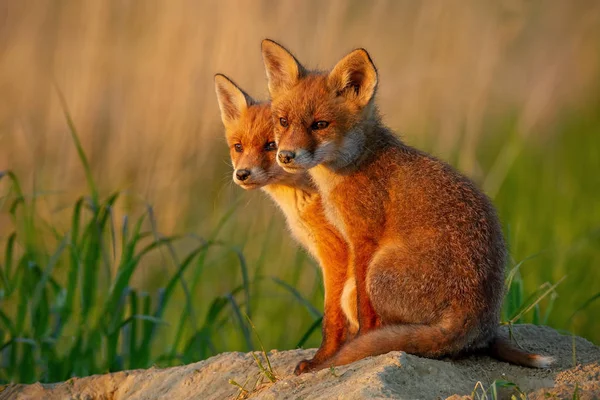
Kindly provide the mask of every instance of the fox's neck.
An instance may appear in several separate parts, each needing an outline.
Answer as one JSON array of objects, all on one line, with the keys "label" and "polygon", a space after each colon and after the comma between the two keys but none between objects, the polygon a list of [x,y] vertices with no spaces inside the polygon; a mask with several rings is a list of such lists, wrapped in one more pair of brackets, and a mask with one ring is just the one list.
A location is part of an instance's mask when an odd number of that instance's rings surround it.
[{"label": "fox's neck", "polygon": [[327,168],[337,173],[345,173],[357,167],[369,159],[375,150],[385,145],[393,135],[382,125],[378,117],[373,117],[364,120],[359,124],[351,129],[345,134],[341,144],[336,151],[334,157],[334,161],[324,163]]},{"label": "fox's neck", "polygon": [[281,184],[277,183],[264,186],[262,190],[274,198],[279,197],[279,193],[284,193],[303,192],[309,195],[313,194],[318,192],[317,188],[312,183],[305,185],[297,185]]},{"label": "fox's neck", "polygon": [[308,184],[300,186],[292,186],[288,184],[273,184],[264,186],[262,190],[268,194],[271,198],[279,207],[285,215],[289,225],[293,226],[299,222],[302,218],[305,207],[313,201],[319,196],[318,192],[316,188],[308,178]]},{"label": "fox's neck", "polygon": [[276,203],[288,202],[300,196],[301,197],[310,196],[317,193],[317,188],[311,180],[309,175],[305,173],[297,175],[291,175],[289,179],[276,183],[264,186],[262,190],[271,196]]},{"label": "fox's neck", "polygon": [[318,189],[321,193],[325,194],[338,184],[340,180],[360,169],[363,165],[368,163],[379,153],[382,148],[393,146],[402,146],[400,140],[384,126],[380,124],[378,118],[364,122],[350,131],[346,134],[336,156],[335,161],[319,165],[309,170],[311,176]]}]

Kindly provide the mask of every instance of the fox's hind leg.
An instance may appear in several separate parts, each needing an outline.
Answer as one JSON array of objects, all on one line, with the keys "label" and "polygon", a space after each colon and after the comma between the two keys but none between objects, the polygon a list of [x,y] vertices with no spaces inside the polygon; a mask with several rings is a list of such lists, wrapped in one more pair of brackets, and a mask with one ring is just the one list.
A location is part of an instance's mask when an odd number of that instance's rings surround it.
[{"label": "fox's hind leg", "polygon": [[374,309],[381,321],[382,326],[405,325],[427,327],[438,327],[446,340],[436,339],[430,346],[423,343],[405,343],[402,350],[423,356],[434,357],[453,354],[461,350],[467,342],[472,343],[480,334],[480,317],[463,297],[469,297],[471,293],[457,293],[452,286],[452,280],[457,278],[444,273],[442,267],[428,255],[412,251],[397,243],[391,243],[383,246],[375,253],[370,263],[366,281],[367,291]]},{"label": "fox's hind leg", "polygon": [[366,290],[375,311],[381,320],[383,325],[396,324],[423,324],[428,325],[438,320],[448,306],[448,294],[445,286],[452,277],[445,277],[445,281],[440,281],[440,274],[425,256],[410,251],[403,246],[392,242],[381,246],[374,254],[370,261],[366,278]]}]

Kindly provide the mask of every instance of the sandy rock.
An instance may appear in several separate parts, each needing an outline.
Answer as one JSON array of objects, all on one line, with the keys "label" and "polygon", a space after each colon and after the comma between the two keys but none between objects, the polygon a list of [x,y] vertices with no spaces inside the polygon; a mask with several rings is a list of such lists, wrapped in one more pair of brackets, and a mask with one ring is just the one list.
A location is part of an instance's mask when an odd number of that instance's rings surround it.
[{"label": "sandy rock", "polygon": [[[572,398],[576,389],[580,399],[600,398],[600,348],[582,338],[575,337],[577,365],[573,365],[573,337],[562,335],[550,328],[521,324],[513,329],[519,344],[526,349],[555,357],[556,361],[552,369],[544,370],[524,368],[497,361],[482,355],[475,355],[456,360],[434,360],[417,357],[401,352],[392,352],[381,356],[368,358],[344,367],[296,376],[292,372],[297,362],[313,354],[314,350],[275,351],[269,352],[269,359],[279,380],[272,384],[259,369],[252,355],[241,353],[225,353],[197,363],[164,369],[134,370],[74,379],[55,384],[9,385],[0,388],[0,399],[95,399],[118,400],[187,399],[191,398],[206,399],[248,398],[265,399],[349,399],[382,398],[408,399],[469,398],[477,385],[478,392],[483,393],[477,382],[486,390],[494,380],[512,382],[531,399]],[[501,399],[517,393],[514,388],[499,388]],[[230,380],[245,386],[248,391],[243,393]]]}]

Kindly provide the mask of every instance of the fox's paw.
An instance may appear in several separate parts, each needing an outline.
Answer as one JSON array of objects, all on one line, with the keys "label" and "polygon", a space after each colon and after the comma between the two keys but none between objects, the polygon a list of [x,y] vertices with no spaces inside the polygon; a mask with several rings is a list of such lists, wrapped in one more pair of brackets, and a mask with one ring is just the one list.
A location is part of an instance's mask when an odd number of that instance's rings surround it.
[{"label": "fox's paw", "polygon": [[313,362],[313,360],[305,360],[307,359],[300,361],[297,365],[294,371],[294,374],[297,375],[308,372],[312,372],[318,370],[318,363]]}]

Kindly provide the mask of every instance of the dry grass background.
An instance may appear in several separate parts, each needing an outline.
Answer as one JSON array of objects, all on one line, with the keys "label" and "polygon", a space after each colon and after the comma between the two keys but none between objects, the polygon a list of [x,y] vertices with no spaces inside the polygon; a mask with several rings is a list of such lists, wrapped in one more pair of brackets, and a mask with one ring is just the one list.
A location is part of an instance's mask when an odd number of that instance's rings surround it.
[{"label": "dry grass background", "polygon": [[[567,111],[588,110],[598,97],[600,70],[600,3],[596,1],[529,0],[483,1],[281,1],[118,1],[36,0],[0,2],[0,170],[11,168],[20,176],[28,193],[44,194],[45,212],[55,220],[84,188],[83,171],[69,135],[52,81],[63,91],[102,191],[127,190],[154,204],[160,229],[166,233],[188,231],[207,235],[235,199],[251,199],[236,212],[227,238],[244,246],[250,260],[268,259],[266,271],[277,276],[294,254],[292,242],[278,234],[283,224],[268,202],[231,187],[229,167],[212,79],[216,72],[226,73],[256,98],[266,98],[266,83],[260,52],[260,40],[268,36],[289,47],[306,66],[327,69],[354,47],[365,47],[370,53],[380,73],[379,104],[386,122],[412,144],[426,148],[476,179],[493,199],[500,193],[509,173],[527,145],[542,149],[558,135],[556,127]],[[218,291],[237,278],[217,274],[209,286]],[[502,128],[488,129],[491,121],[511,120],[511,136]],[[8,220],[0,216],[0,237],[6,234]],[[265,255],[256,244],[269,240],[271,244]],[[593,326],[589,318],[580,323],[591,333]],[[317,271],[299,280],[314,282]],[[522,234],[535,235],[534,226]],[[587,297],[593,294],[594,286],[587,287]],[[597,224],[598,212],[589,215]],[[557,281],[562,272],[549,275]],[[568,243],[579,231],[563,240]],[[503,214],[509,205],[500,205]]]},{"label": "dry grass background", "polygon": [[172,227],[194,203],[187,194],[202,175],[210,175],[214,166],[206,164],[215,147],[220,146],[221,128],[211,79],[215,72],[225,72],[255,96],[263,98],[267,92],[258,43],[267,36],[281,41],[309,66],[328,68],[349,50],[359,46],[369,49],[380,72],[379,103],[388,123],[415,144],[430,138],[435,153],[444,158],[460,148],[460,169],[478,178],[494,193],[501,184],[505,167],[499,165],[485,178],[477,163],[475,149],[487,136],[482,124],[485,116],[519,110],[519,134],[527,136],[537,133],[543,137],[565,107],[576,107],[596,93],[599,70],[600,5],[596,2],[532,1],[467,2],[442,0],[423,2],[401,1],[326,1],[276,2],[200,1],[65,1],[3,2],[0,44],[0,161],[23,175],[35,176],[42,189],[76,190],[82,181],[76,154],[70,142],[51,82],[54,78],[65,94],[85,146],[103,184],[110,187],[131,187],[161,208],[160,219]]}]

